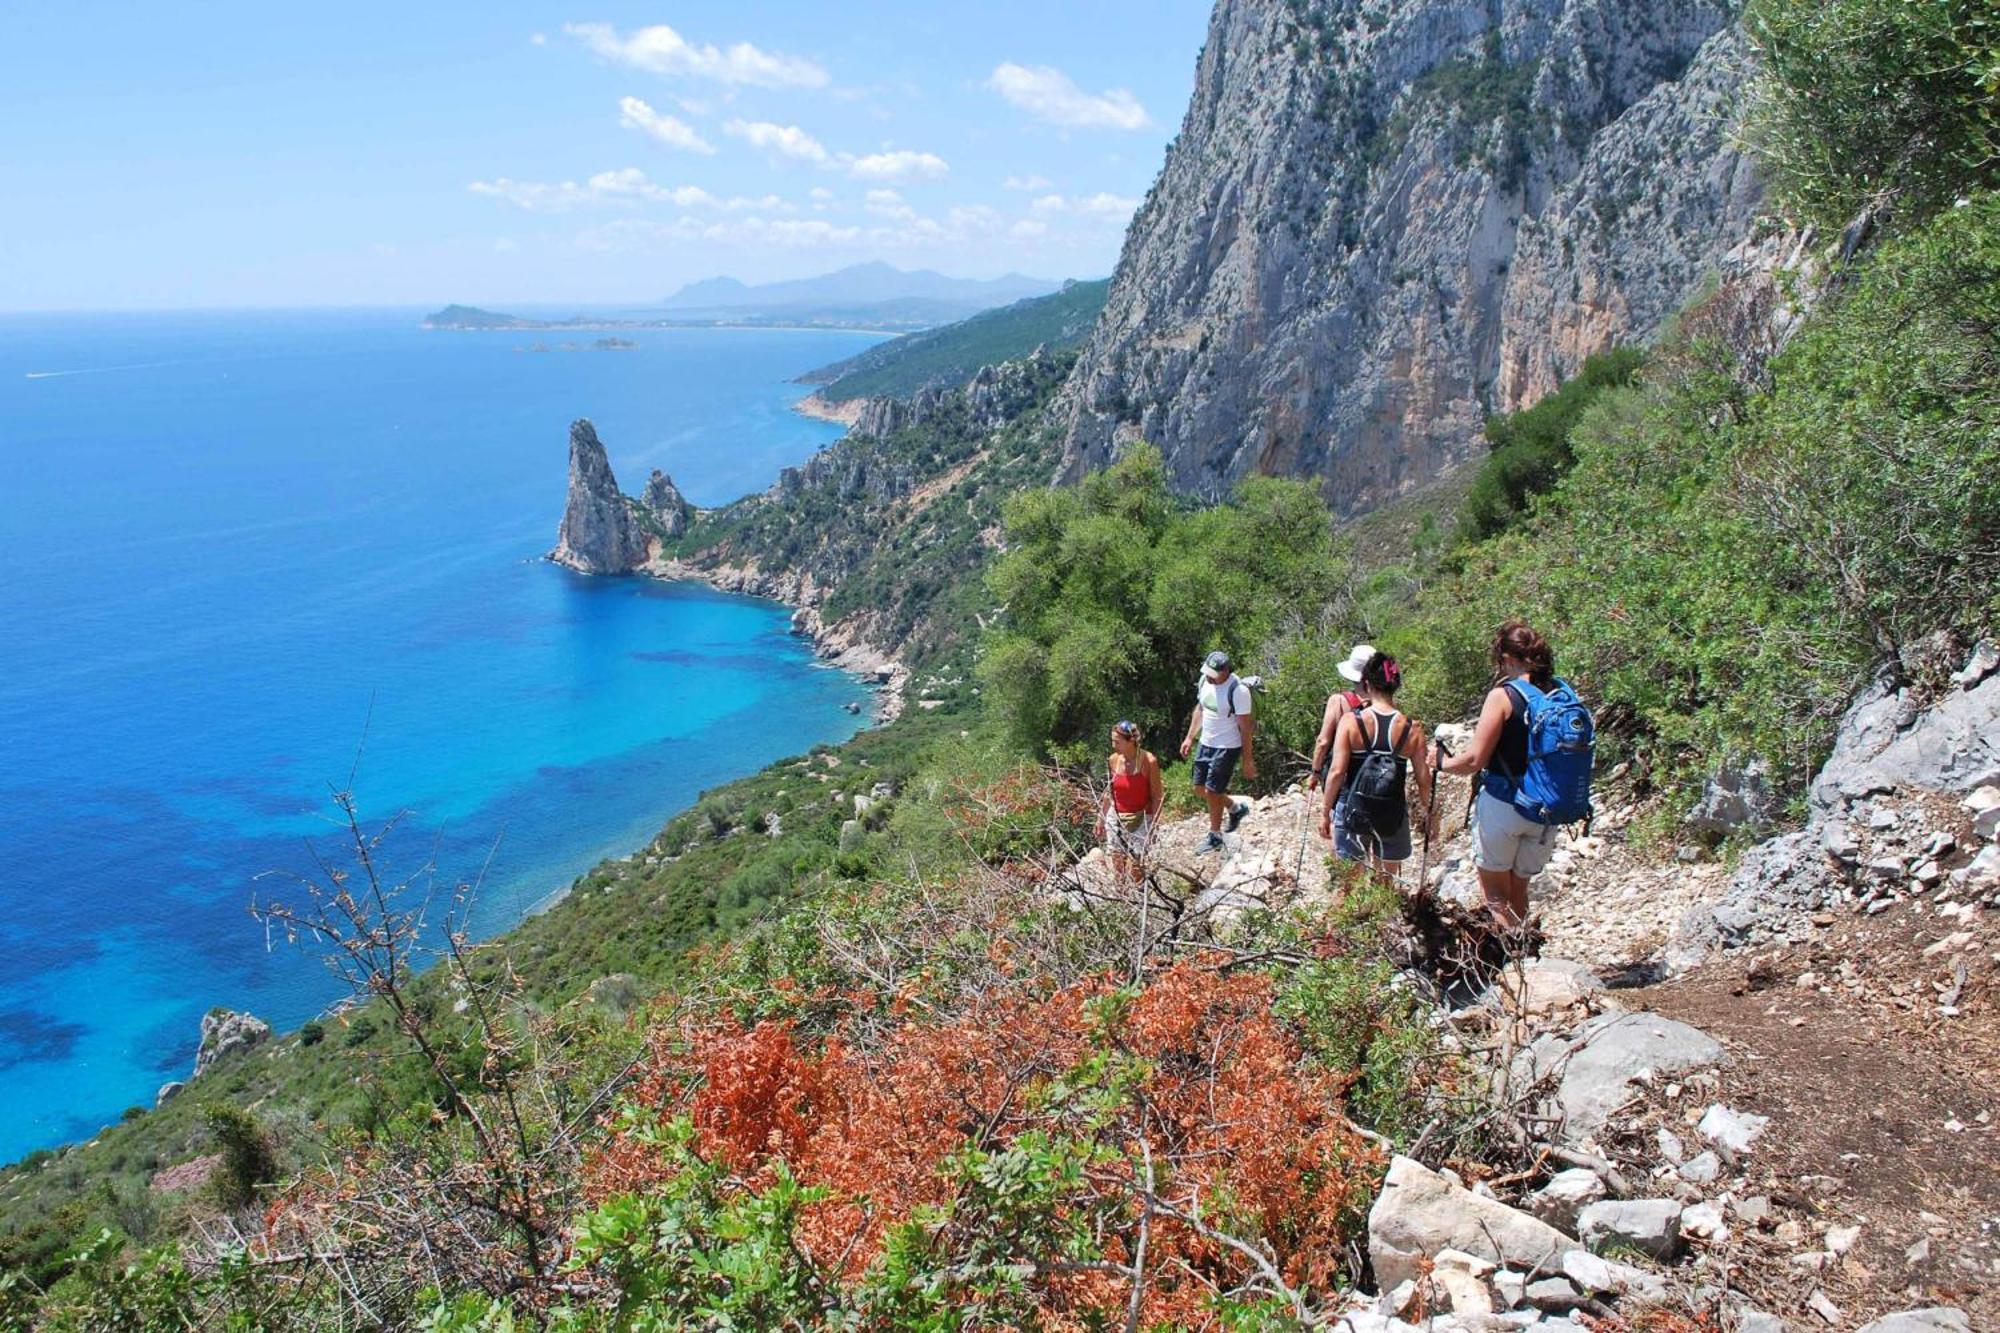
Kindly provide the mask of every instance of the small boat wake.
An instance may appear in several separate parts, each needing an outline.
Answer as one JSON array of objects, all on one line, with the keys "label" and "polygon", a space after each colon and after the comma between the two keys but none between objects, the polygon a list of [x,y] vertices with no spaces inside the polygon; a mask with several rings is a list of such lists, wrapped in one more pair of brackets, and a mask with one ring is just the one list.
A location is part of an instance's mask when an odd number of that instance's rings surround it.
[{"label": "small boat wake", "polygon": [[32,380],[94,374],[111,373],[165,367],[184,363],[179,361],[171,360],[157,362],[71,369],[27,371],[23,377]]}]

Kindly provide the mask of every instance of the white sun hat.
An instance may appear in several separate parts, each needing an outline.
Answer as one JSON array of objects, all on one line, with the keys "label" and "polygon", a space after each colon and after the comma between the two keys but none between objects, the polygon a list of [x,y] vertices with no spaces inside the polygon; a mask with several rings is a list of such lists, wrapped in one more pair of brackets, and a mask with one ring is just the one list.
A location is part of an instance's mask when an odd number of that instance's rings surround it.
[{"label": "white sun hat", "polygon": [[1362,678],[1362,669],[1370,659],[1376,655],[1377,650],[1370,644],[1356,644],[1347,659],[1337,665],[1337,670],[1342,677],[1352,682],[1360,682]]}]

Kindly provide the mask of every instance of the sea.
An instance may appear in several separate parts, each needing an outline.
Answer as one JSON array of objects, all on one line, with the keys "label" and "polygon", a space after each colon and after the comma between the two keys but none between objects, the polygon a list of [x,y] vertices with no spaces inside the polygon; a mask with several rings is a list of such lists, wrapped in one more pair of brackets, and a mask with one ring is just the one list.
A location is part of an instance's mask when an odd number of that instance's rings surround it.
[{"label": "sea", "polygon": [[708,788],[865,725],[867,691],[789,634],[786,608],[689,584],[579,576],[545,562],[564,502],[569,423],[592,418],[624,488],[635,494],[658,466],[699,506],[760,490],[840,433],[790,410],[805,391],[792,377],[863,349],[876,335],[830,330],[621,330],[631,349],[594,349],[599,334],[422,331],[420,310],[0,316],[0,1161],[88,1136],[192,1070],[202,1014],[214,1005],[250,1011],[283,1031],[322,1011],[346,993],[318,953],[265,931],[249,913],[252,901],[300,901],[322,858],[340,863],[337,791],[351,791],[368,828],[399,820],[383,851],[392,878],[432,867],[438,884],[478,878],[470,931],[491,936],[548,902],[601,857],[629,852]]}]

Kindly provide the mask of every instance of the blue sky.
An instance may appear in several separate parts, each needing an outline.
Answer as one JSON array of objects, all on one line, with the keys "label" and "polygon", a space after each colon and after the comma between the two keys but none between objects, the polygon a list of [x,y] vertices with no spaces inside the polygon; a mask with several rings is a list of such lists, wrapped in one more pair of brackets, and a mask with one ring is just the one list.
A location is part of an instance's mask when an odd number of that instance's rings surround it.
[{"label": "blue sky", "polygon": [[1108,274],[1129,212],[1149,185],[1186,106],[1209,0],[1009,0],[1009,4],[676,2],[651,4],[149,5],[66,2],[9,5],[1,45],[0,310],[475,303],[642,302],[716,273],[755,281],[804,276],[869,258],[977,277],[1015,270],[1053,278]]}]

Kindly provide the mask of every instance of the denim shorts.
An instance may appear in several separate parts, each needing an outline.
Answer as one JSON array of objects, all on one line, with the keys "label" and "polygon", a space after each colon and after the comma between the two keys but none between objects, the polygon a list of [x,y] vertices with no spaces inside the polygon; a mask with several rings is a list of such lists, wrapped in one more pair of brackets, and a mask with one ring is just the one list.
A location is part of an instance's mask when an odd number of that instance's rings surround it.
[{"label": "denim shorts", "polygon": [[1222,748],[1199,745],[1196,751],[1192,767],[1192,780],[1195,787],[1219,794],[1225,793],[1241,753],[1240,747]]},{"label": "denim shorts", "polygon": [[1407,817],[1400,827],[1380,839],[1380,845],[1372,838],[1365,838],[1349,832],[1344,822],[1336,823],[1334,843],[1336,855],[1348,860],[1364,860],[1372,855],[1384,861],[1401,861],[1409,859],[1413,852],[1413,837]]},{"label": "denim shorts", "polygon": [[1476,803],[1474,839],[1474,859],[1479,868],[1496,872],[1507,871],[1531,879],[1546,867],[1554,852],[1557,828],[1529,819],[1511,804],[1482,789]]}]

